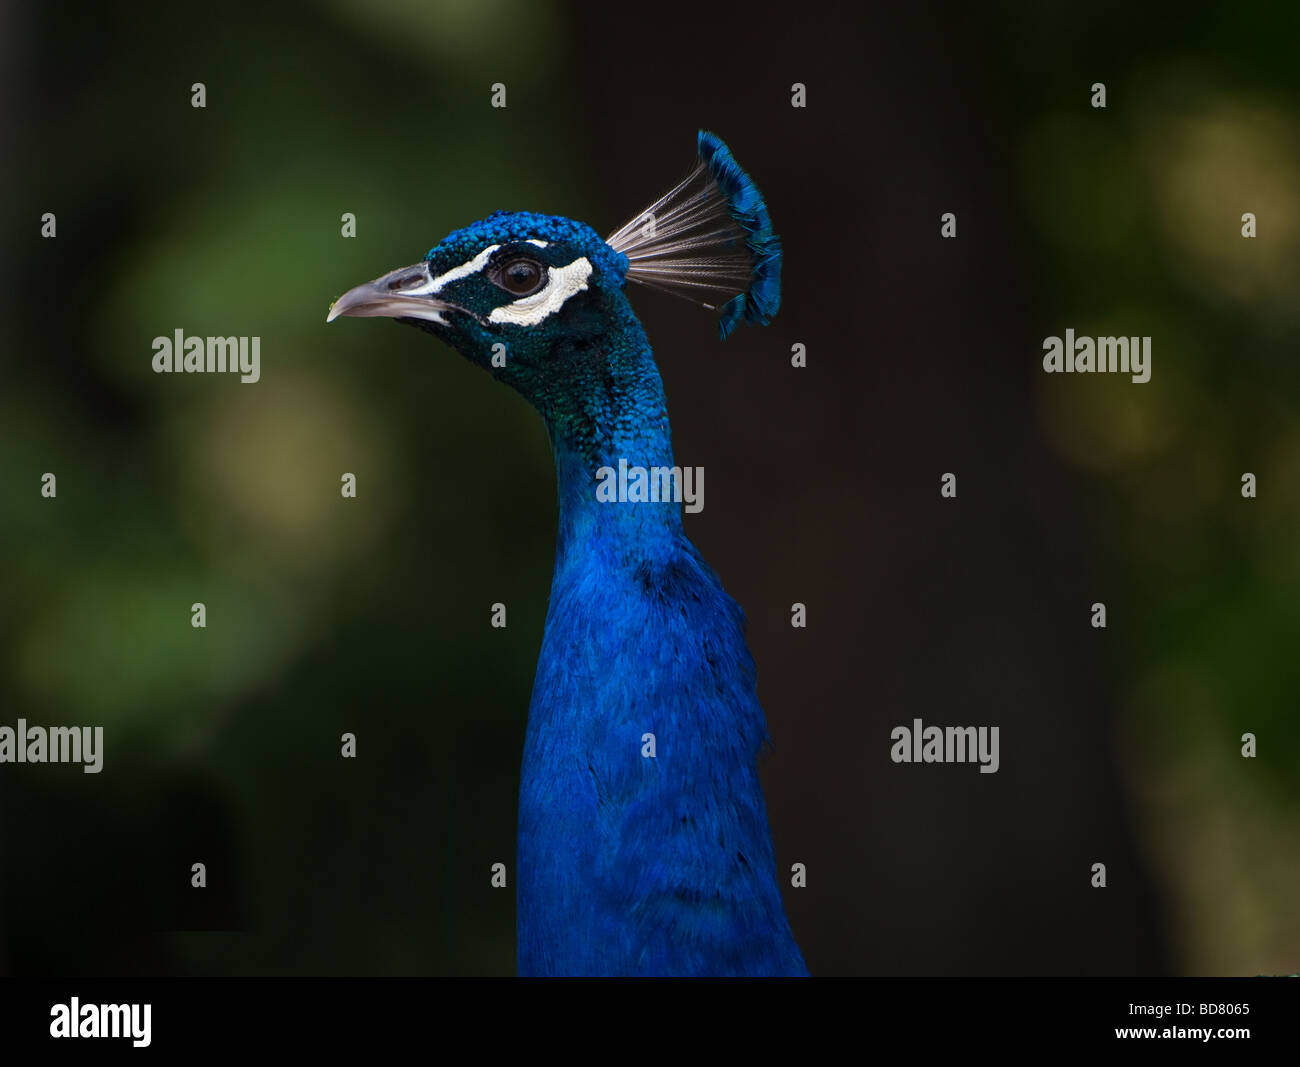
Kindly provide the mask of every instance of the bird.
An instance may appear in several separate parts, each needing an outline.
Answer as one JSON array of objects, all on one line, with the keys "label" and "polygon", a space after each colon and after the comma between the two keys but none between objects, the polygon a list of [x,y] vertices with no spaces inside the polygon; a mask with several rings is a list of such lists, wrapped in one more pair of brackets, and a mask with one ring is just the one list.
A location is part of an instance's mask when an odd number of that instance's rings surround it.
[{"label": "bird", "polygon": [[[549,602],[525,732],[516,839],[517,970],[521,976],[804,976],[808,971],[784,910],[757,760],[770,743],[741,609],[683,531],[680,485],[669,492],[675,467],[664,387],[650,344],[625,292],[629,282],[674,293],[716,313],[721,340],[743,324],[766,325],[779,309],[782,250],[762,195],[719,136],[699,130],[694,164],[683,179],[605,239],[586,223],[548,214],[498,211],[443,238],[422,260],[350,289],[330,306],[327,323],[344,316],[385,317],[423,329],[522,395],[545,422],[557,472],[558,530]],[[609,471],[661,472],[650,493],[612,484]]]}]

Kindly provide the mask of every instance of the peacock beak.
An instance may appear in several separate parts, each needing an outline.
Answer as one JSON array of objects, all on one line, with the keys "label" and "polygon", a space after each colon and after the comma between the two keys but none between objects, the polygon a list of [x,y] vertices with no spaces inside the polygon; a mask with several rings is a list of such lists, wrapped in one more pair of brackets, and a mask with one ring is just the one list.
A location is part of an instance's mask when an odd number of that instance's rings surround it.
[{"label": "peacock beak", "polygon": [[454,309],[454,305],[432,297],[435,282],[425,261],[392,271],[372,281],[357,286],[347,291],[331,305],[326,321],[331,322],[340,316],[411,318],[446,324],[445,311]]}]

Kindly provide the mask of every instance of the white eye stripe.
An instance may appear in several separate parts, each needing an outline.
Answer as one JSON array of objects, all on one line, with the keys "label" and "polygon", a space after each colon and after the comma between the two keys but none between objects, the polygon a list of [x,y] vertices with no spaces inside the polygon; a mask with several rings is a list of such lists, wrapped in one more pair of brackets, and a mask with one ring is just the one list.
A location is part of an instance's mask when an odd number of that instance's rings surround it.
[{"label": "white eye stripe", "polygon": [[539,248],[544,248],[548,247],[548,242],[543,240],[535,239],[528,239],[527,243],[531,244]]},{"label": "white eye stripe", "polygon": [[493,245],[484,249],[470,260],[430,280],[417,288],[401,290],[403,296],[431,295],[440,292],[447,284],[480,271],[484,268],[494,252],[499,249],[501,245]]},{"label": "white eye stripe", "polygon": [[488,317],[490,322],[520,325],[535,325],[559,310],[571,296],[588,288],[587,283],[592,271],[591,263],[583,256],[564,266],[547,268],[548,276],[547,284],[535,293],[493,309]]}]

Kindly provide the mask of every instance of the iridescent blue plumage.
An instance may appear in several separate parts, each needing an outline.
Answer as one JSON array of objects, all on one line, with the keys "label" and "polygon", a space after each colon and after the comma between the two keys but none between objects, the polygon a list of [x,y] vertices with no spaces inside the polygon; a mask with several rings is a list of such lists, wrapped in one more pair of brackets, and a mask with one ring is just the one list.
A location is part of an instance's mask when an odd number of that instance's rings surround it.
[{"label": "iridescent blue plumage", "polygon": [[767,325],[779,308],[782,253],[779,239],[773,230],[764,200],[753,182],[735,161],[726,145],[715,134],[701,130],[698,135],[699,156],[726,196],[731,216],[741,225],[754,260],[748,289],[728,302],[721,310],[720,333],[724,340],[741,320],[757,325]]},{"label": "iridescent blue plumage", "polygon": [[[520,974],[615,975],[791,975],[807,973],[783,911],[756,759],[767,738],[741,612],[683,532],[680,501],[603,500],[596,491],[602,468],[673,468],[674,461],[663,387],[648,341],[623,291],[638,252],[663,266],[653,243],[641,242],[630,257],[573,219],[500,211],[445,238],[419,263],[346,293],[330,314],[395,316],[433,333],[531,401],[547,424],[557,468],[559,525],[549,608],[529,713],[523,760],[516,862],[518,957]],[[701,158],[714,182],[676,212],[726,212],[747,234],[727,267],[711,277],[682,268],[683,285],[724,289],[740,278],[739,290],[723,309],[723,336],[741,319],[766,323],[779,304],[779,247],[760,196],[717,138],[700,134]]]}]

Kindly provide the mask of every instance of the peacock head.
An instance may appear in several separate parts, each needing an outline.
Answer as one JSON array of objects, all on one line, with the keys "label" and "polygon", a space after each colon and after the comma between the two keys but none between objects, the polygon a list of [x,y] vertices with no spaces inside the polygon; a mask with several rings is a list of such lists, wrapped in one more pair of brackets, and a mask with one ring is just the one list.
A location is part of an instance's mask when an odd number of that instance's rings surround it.
[{"label": "peacock head", "polygon": [[619,376],[619,364],[648,349],[622,290],[628,280],[672,292],[720,312],[720,335],[725,338],[741,321],[765,325],[779,306],[781,251],[760,193],[717,137],[702,130],[698,137],[698,162],[687,178],[605,240],[587,225],[565,218],[524,212],[499,212],[447,236],[420,261],[349,290],[331,306],[327,322],[342,316],[384,316],[428,330],[525,396],[545,414],[584,400],[594,384]]},{"label": "peacock head", "polygon": [[471,360],[531,398],[548,378],[593,351],[617,315],[629,262],[587,226],[569,219],[523,212],[500,212],[449,235],[417,263],[391,272],[348,291],[331,307],[328,322],[340,316],[383,316],[420,327],[446,341]]}]

